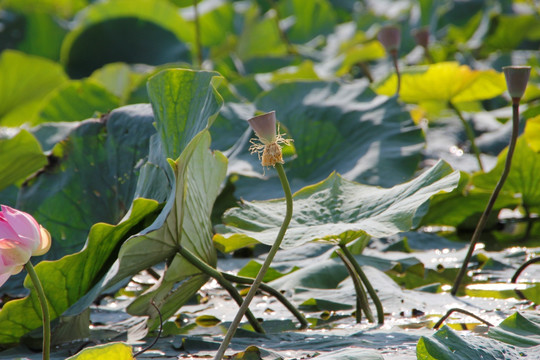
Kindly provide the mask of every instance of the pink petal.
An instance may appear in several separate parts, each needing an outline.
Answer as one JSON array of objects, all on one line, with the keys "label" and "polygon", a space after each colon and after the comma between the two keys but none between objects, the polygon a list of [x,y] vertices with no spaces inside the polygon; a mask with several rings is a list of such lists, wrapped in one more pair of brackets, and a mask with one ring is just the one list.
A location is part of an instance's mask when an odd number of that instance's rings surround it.
[{"label": "pink petal", "polygon": [[40,230],[39,225],[35,219],[31,215],[4,205],[1,206],[5,219],[14,231],[17,233],[18,237],[21,241],[21,245],[27,247],[31,247],[32,252],[33,251],[38,248],[40,243]]}]

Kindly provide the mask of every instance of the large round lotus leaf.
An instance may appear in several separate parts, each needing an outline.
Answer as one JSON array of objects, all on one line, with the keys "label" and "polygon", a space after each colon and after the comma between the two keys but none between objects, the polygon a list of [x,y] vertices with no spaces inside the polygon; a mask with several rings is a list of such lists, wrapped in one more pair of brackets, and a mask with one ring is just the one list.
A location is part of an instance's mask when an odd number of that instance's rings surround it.
[{"label": "large round lotus leaf", "polygon": [[71,77],[82,77],[90,75],[93,71],[109,63],[115,62],[136,63],[155,65],[180,61],[189,61],[190,57],[186,43],[191,40],[192,26],[188,25],[178,14],[174,7],[163,1],[120,1],[100,3],[90,7],[75,20],[77,25],[74,30],[67,35],[62,46],[61,59]]},{"label": "large round lotus leaf", "polygon": [[[424,140],[421,130],[413,123],[408,112],[395,99],[376,95],[369,88],[367,82],[360,81],[349,84],[334,82],[312,81],[299,81],[280,84],[273,89],[261,95],[256,101],[257,108],[263,111],[276,110],[276,116],[287,137],[292,137],[296,157],[285,159],[285,166],[293,191],[324,179],[333,171],[337,171],[346,179],[368,184],[389,187],[403,182],[411,178],[416,170]],[[264,183],[257,179],[242,178],[237,188],[238,195],[246,199],[259,199],[283,196],[282,188],[274,171],[266,171],[266,175],[269,179]],[[255,155],[249,155],[247,149],[231,159],[231,167],[243,162],[243,170],[238,172],[244,175],[251,176],[262,168]]]}]

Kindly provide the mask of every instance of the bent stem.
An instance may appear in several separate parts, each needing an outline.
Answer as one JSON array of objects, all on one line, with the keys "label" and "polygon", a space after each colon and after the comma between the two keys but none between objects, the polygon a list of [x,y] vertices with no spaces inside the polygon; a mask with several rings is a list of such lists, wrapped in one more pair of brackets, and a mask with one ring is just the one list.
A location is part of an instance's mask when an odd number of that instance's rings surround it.
[{"label": "bent stem", "polygon": [[382,304],[375,290],[372,286],[367,277],[354,257],[345,244],[339,244],[340,249],[342,250],[344,254],[353,266],[355,270],[365,286],[367,290],[375,305],[377,312],[378,323],[383,325],[384,321],[384,312]]},{"label": "bent stem", "polygon": [[493,327],[493,324],[470,312],[466,310],[459,308],[453,308],[449,310],[448,310],[446,314],[434,325],[433,329],[437,330],[450,315],[455,312],[459,312],[467,315],[472,317],[488,326]]},{"label": "bent stem", "polygon": [[[261,290],[273,296],[285,306],[297,319],[301,323],[300,329],[304,329],[308,327],[309,323],[300,311],[283,296],[279,291],[264,283],[260,283],[260,290]],[[221,274],[228,280],[241,284],[252,285],[255,279],[234,275],[235,274],[226,273],[222,272]]]},{"label": "bent stem", "polygon": [[471,144],[471,148],[473,151],[477,160],[480,171],[484,171],[480,156],[480,152],[475,142],[475,135],[473,130],[469,124],[464,118],[460,110],[449,100],[448,104],[451,109],[455,112],[462,123],[465,129],[467,137]]},{"label": "bent stem", "polygon": [[277,171],[285,194],[286,202],[286,214],[277,237],[268,254],[260,270],[234,319],[229,328],[218,350],[214,360],[221,360],[240,323],[241,320],[250,303],[258,289],[269,267],[281,244],[292,217],[293,206],[291,189],[283,167],[281,163],[276,163],[275,167]]},{"label": "bent stem", "polygon": [[[243,300],[241,296],[235,287],[227,280],[223,276],[220,272],[209,265],[205,262],[198,258],[197,256],[187,249],[179,245],[178,250],[179,254],[200,270],[211,277],[215,279],[222,287],[228,291],[231,296],[239,306],[243,306]],[[248,308],[245,313],[248,320],[256,332],[261,333],[266,333],[256,318]]]},{"label": "bent stem", "polygon": [[50,317],[48,304],[46,296],[41,283],[33,266],[29,260],[25,265],[25,268],[28,273],[36,291],[41,306],[43,329],[43,353],[42,360],[49,360],[50,356],[50,340],[51,336],[50,325]]},{"label": "bent stem", "polygon": [[464,260],[461,268],[454,282],[451,292],[452,295],[456,295],[460,284],[467,270],[468,265],[474,251],[476,245],[483,231],[499,193],[503,186],[510,171],[511,167],[512,158],[515,148],[517,140],[519,128],[519,99],[513,99],[513,104],[512,133],[505,163],[505,166],[500,178],[493,191],[493,192],[472,236],[468,251]]},{"label": "bent stem", "polygon": [[373,315],[370,310],[366,293],[362,285],[357,273],[355,271],[353,266],[345,256],[342,251],[336,251],[337,255],[341,258],[353,282],[355,288],[356,296],[356,322],[359,323],[361,322],[361,313],[363,309],[369,322],[375,322]]}]

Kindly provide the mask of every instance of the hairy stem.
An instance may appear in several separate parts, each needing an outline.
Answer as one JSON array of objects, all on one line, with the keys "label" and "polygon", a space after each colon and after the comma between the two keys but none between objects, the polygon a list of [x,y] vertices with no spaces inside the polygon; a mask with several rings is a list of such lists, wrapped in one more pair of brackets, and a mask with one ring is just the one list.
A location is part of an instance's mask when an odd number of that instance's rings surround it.
[{"label": "hairy stem", "polygon": [[[178,251],[183,257],[200,270],[206,274],[213,278],[225,289],[226,289],[239,306],[243,306],[243,300],[241,296],[235,287],[227,280],[223,277],[222,273],[212,267],[205,262],[198,258],[197,256],[187,249],[181,246],[178,246]],[[257,333],[266,333],[256,318],[248,308],[245,314],[249,322]]]},{"label": "hairy stem", "polygon": [[29,260],[25,265],[25,268],[28,273],[36,291],[41,306],[43,329],[43,347],[42,360],[49,360],[50,356],[50,341],[51,337],[50,322],[50,318],[48,302],[43,288],[38,276],[33,266]]},{"label": "hairy stem", "polygon": [[492,327],[494,325],[489,322],[474,314],[466,310],[458,308],[453,308],[447,311],[447,312],[433,327],[435,330],[439,328],[442,324],[451,314],[455,312],[459,312],[465,314],[474,318],[480,321],[488,326]]},{"label": "hairy stem", "polygon": [[277,171],[285,194],[286,202],[286,214],[277,237],[268,254],[260,270],[234,319],[230,326],[214,359],[218,360],[222,359],[227,348],[238,327],[243,316],[260,285],[269,267],[281,244],[292,217],[293,206],[291,190],[283,167],[281,163],[276,163],[275,167]]},{"label": "hairy stem", "polygon": [[487,205],[477,225],[470,242],[469,248],[460,270],[454,282],[451,292],[452,295],[456,295],[461,282],[467,270],[468,266],[476,245],[483,231],[499,193],[501,190],[507,178],[511,168],[512,157],[514,152],[517,140],[519,127],[519,99],[513,99],[513,124],[511,137],[503,172],[491,195]]},{"label": "hairy stem", "polygon": [[[283,296],[279,291],[264,283],[260,283],[260,290],[261,290],[273,296],[285,306],[297,319],[301,323],[300,329],[304,329],[308,327],[309,323],[300,311]],[[255,279],[240,276],[232,274],[222,272],[222,274],[227,280],[235,282],[241,284],[252,285]]]},{"label": "hairy stem", "polygon": [[362,309],[367,316],[369,322],[375,322],[373,315],[370,310],[368,301],[366,293],[356,272],[353,266],[343,253],[342,251],[336,251],[337,254],[341,259],[350,275],[354,285],[356,294],[356,322],[359,323],[361,322],[361,315]]},{"label": "hairy stem", "polygon": [[378,323],[383,325],[384,321],[384,312],[382,304],[375,290],[372,286],[367,277],[363,271],[361,267],[356,260],[345,244],[340,244],[339,246],[356,271],[366,288],[375,305],[377,312]]},{"label": "hairy stem", "polygon": [[484,171],[480,156],[480,152],[475,142],[475,135],[473,130],[468,122],[466,121],[461,112],[450,100],[448,104],[451,109],[455,112],[462,123],[465,129],[467,137],[471,145],[471,149],[472,149],[474,153],[481,171]]}]

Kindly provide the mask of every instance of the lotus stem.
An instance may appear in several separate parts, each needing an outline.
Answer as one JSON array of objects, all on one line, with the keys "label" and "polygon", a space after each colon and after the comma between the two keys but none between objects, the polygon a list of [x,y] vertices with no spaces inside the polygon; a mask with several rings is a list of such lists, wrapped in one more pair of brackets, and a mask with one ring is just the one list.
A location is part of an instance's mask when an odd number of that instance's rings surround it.
[{"label": "lotus stem", "polygon": [[203,60],[202,46],[201,33],[199,17],[198,8],[198,0],[193,0],[194,12],[195,35],[195,39],[197,48],[197,55],[199,69],[202,66]]},{"label": "lotus stem", "polygon": [[[285,306],[297,319],[301,323],[300,329],[304,329],[308,327],[309,323],[299,310],[284,297],[279,291],[268,285],[262,282],[259,289],[273,296]],[[255,279],[235,275],[233,274],[222,272],[222,274],[227,280],[235,282],[241,284],[252,285]]]},{"label": "lotus stem", "polygon": [[519,99],[514,99],[512,106],[513,110],[512,123],[512,133],[503,172],[491,195],[487,205],[477,225],[470,242],[469,248],[460,270],[454,282],[451,292],[452,295],[456,295],[461,282],[467,270],[468,266],[476,245],[483,231],[496,200],[510,172],[512,159],[514,153],[518,135],[519,127]]},{"label": "lotus stem", "polygon": [[342,250],[344,254],[353,266],[356,272],[362,281],[366,288],[375,305],[377,312],[378,323],[383,325],[384,321],[384,312],[382,304],[378,296],[361,267],[354,257],[345,244],[339,244],[340,249]]},{"label": "lotus stem", "polygon": [[458,308],[453,308],[449,310],[446,313],[433,327],[436,331],[442,324],[451,314],[455,312],[459,312],[465,314],[474,318],[480,321],[486,325],[491,327],[495,326],[494,325],[478,316],[466,310]]},{"label": "lotus stem", "polygon": [[474,132],[469,123],[466,121],[461,112],[450,100],[448,104],[451,109],[455,112],[462,123],[465,129],[467,137],[470,142],[471,146],[477,160],[480,171],[484,171],[483,165],[480,156],[480,151],[476,145]]},{"label": "lotus stem", "polygon": [[395,95],[398,96],[399,96],[400,89],[401,85],[401,75],[399,69],[398,59],[398,55],[397,50],[393,50],[389,53],[391,53],[391,55],[394,67],[396,72],[397,80],[396,92]]},{"label": "lotus stem", "polygon": [[[530,265],[535,263],[540,262],[540,256],[538,256],[531,259],[530,259],[520,266],[515,272],[511,279],[511,283],[517,283],[517,280],[521,273]],[[520,290],[516,289],[515,291],[518,296],[522,299],[527,299],[526,297]]]},{"label": "lotus stem", "polygon": [[[242,297],[234,286],[229,281],[225,279],[221,273],[200,259],[190,251],[184,247],[178,246],[178,253],[204,273],[215,279],[222,287],[228,291],[231,296],[240,307],[243,305],[243,301]],[[265,333],[265,332],[261,325],[249,309],[246,309],[245,313],[246,317],[256,332],[261,333]]]},{"label": "lotus stem", "polygon": [[162,315],[159,309],[153,300],[151,300],[150,303],[154,308],[157,312],[159,317],[160,325],[157,336],[155,338],[149,345],[144,348],[133,355],[133,359],[140,355],[147,351],[156,344],[160,337],[161,337],[163,326],[163,322]]},{"label": "lotus stem", "polygon": [[251,301],[259,288],[265,275],[283,240],[286,231],[292,218],[293,205],[291,189],[282,164],[278,162],[275,166],[285,194],[286,202],[286,212],[285,217],[275,241],[266,257],[266,258],[260,270],[234,319],[229,328],[213,360],[221,360],[240,323],[241,320]]},{"label": "lotus stem", "polygon": [[50,320],[50,316],[48,303],[43,287],[31,262],[29,261],[25,264],[25,268],[28,273],[36,291],[39,301],[41,307],[43,328],[43,347],[42,360],[49,360],[50,356],[50,341],[51,337]]},{"label": "lotus stem", "polygon": [[361,322],[361,313],[363,309],[369,322],[374,323],[375,321],[370,309],[366,293],[362,285],[357,273],[355,271],[353,266],[345,256],[342,251],[336,251],[337,255],[341,258],[353,282],[355,288],[356,296],[356,322],[359,323]]}]

